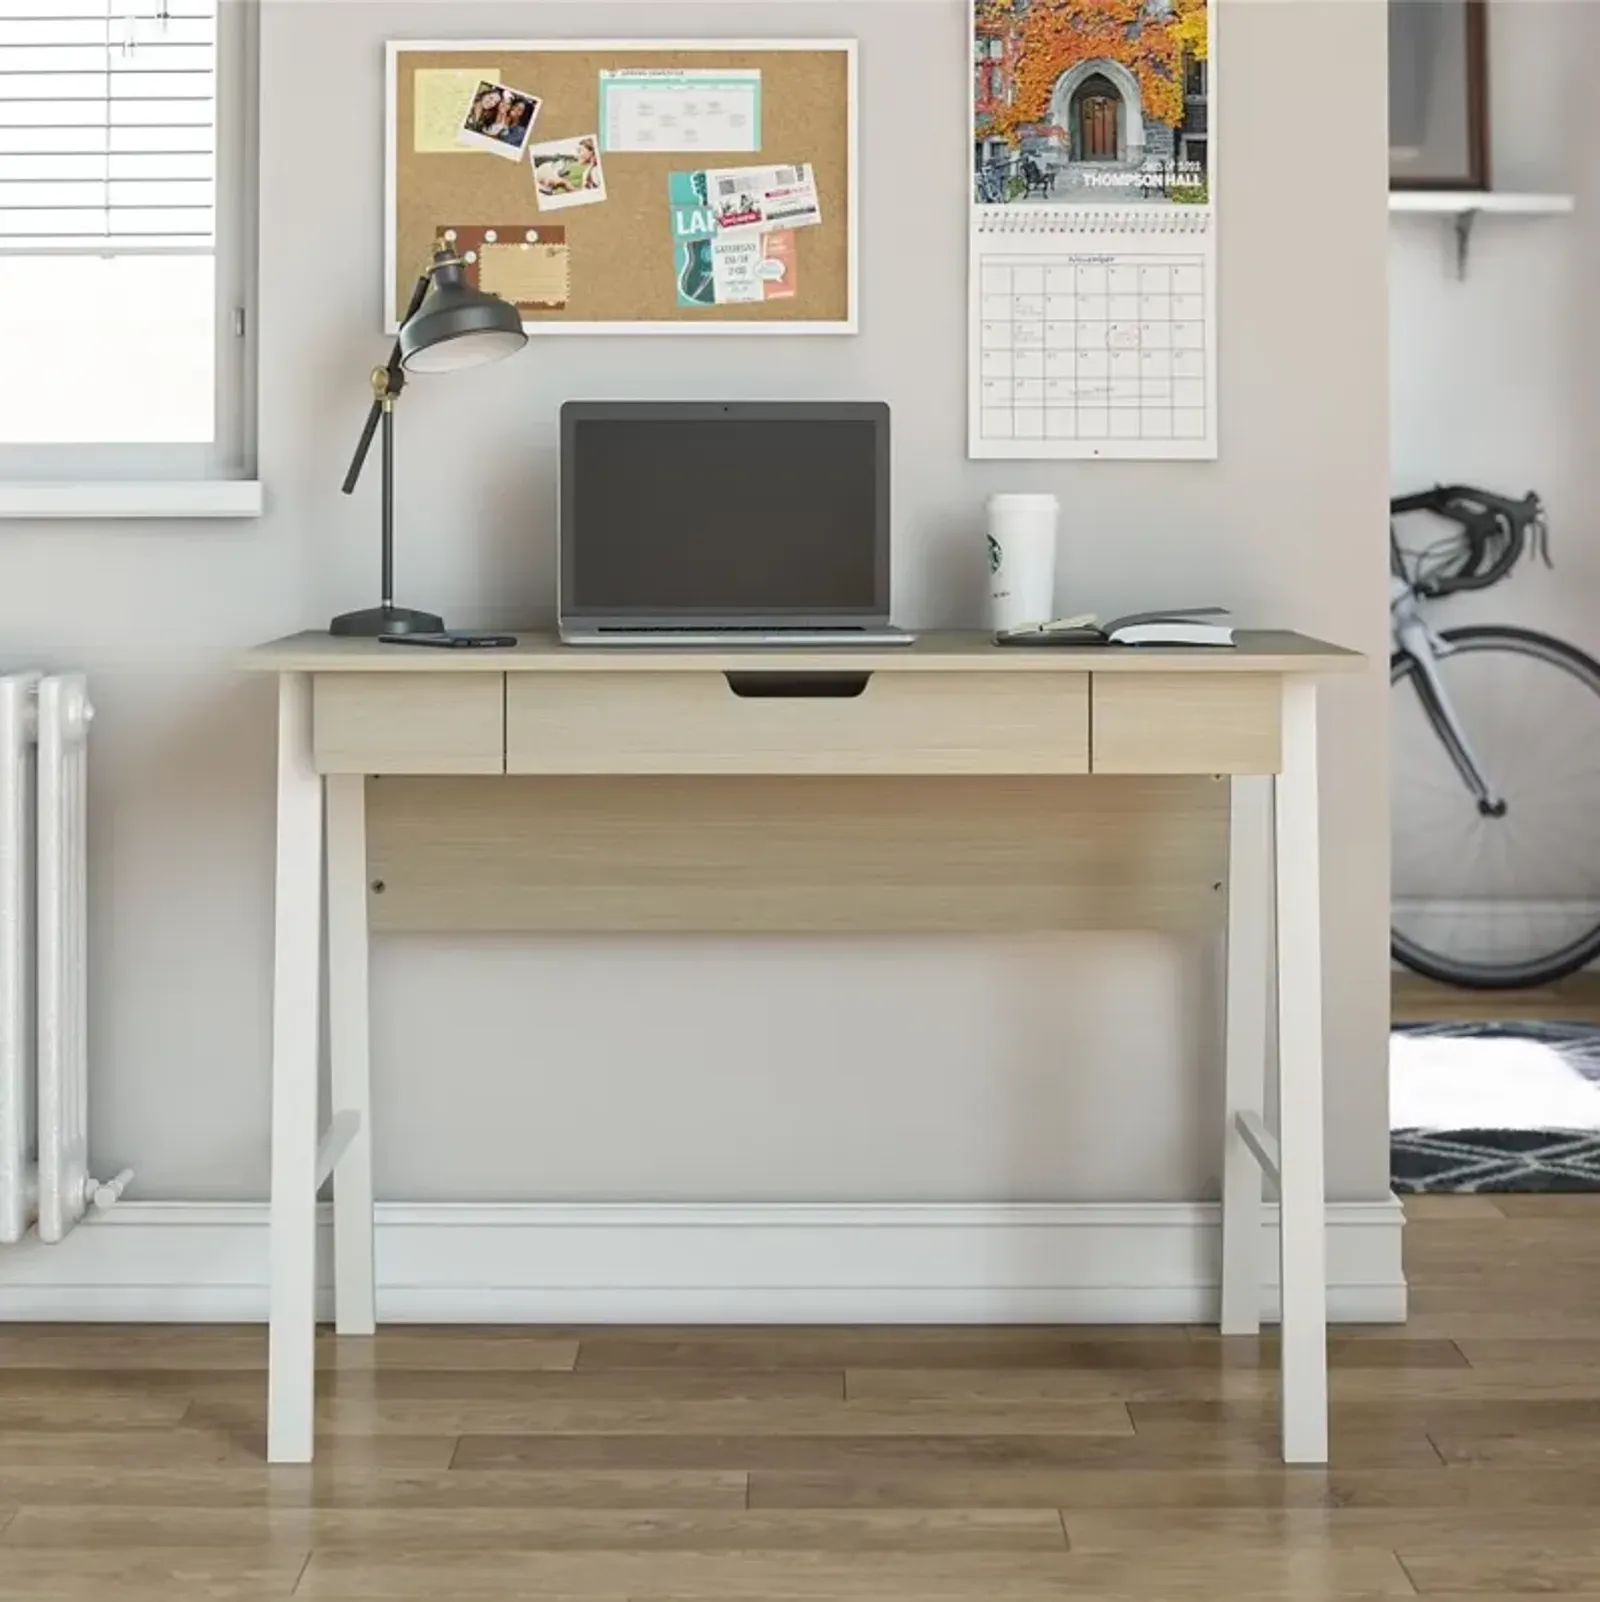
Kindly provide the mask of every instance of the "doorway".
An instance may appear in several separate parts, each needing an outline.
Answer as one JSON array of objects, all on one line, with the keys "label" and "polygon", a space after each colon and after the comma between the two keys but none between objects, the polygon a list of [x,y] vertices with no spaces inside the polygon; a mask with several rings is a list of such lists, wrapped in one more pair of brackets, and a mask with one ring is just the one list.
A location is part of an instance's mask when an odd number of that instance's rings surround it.
[{"label": "doorway", "polygon": [[1121,100],[1115,88],[1105,76],[1096,74],[1085,80],[1073,97],[1073,131],[1076,160],[1113,162],[1119,159],[1121,138]]}]

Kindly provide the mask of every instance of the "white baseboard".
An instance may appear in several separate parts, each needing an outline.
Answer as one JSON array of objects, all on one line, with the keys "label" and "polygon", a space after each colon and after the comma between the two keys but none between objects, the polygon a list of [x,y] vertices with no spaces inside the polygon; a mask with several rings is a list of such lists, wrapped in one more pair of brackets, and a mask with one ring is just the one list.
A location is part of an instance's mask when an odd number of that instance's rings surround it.
[{"label": "white baseboard", "polygon": [[[377,1207],[377,1301],[380,1321],[451,1323],[1145,1323],[1210,1321],[1217,1318],[1220,1236],[1217,1204],[389,1204]],[[260,1322],[267,1313],[268,1209],[264,1203],[133,1203],[86,1221],[61,1244],[0,1247],[0,1320]],[[1401,1205],[1392,1197],[1382,1202],[1335,1204],[1328,1209],[1329,1314],[1335,1322],[1400,1322],[1406,1317]],[[1264,1318],[1276,1318],[1276,1208],[1263,1209]],[[331,1265],[331,1223],[324,1210],[319,1256],[325,1282]]]}]

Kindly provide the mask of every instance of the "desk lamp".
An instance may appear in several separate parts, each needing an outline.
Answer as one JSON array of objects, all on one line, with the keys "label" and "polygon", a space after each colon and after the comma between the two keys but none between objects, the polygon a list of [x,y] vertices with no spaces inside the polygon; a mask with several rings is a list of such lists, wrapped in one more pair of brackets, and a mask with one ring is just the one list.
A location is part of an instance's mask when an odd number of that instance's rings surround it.
[{"label": "desk lamp", "polygon": [[479,290],[466,281],[463,261],[447,243],[441,241],[417,282],[387,363],[372,370],[372,405],[342,489],[347,496],[355,490],[377,429],[382,424],[381,602],[378,606],[335,616],[330,625],[331,634],[349,636],[442,632],[443,620],[437,615],[393,604],[394,402],[403,390],[407,375],[451,372],[496,360],[520,350],[527,340],[517,308],[498,296]]}]

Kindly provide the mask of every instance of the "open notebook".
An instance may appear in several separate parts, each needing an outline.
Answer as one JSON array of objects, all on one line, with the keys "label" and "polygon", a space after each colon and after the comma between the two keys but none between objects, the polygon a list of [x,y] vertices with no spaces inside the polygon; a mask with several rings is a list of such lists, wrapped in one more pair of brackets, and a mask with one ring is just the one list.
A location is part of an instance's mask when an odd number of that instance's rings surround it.
[{"label": "open notebook", "polygon": [[1020,628],[996,634],[996,644],[1017,646],[1174,645],[1227,647],[1234,645],[1234,629],[1227,609],[1214,607],[1133,613],[1097,624],[1092,618],[1076,618]]}]

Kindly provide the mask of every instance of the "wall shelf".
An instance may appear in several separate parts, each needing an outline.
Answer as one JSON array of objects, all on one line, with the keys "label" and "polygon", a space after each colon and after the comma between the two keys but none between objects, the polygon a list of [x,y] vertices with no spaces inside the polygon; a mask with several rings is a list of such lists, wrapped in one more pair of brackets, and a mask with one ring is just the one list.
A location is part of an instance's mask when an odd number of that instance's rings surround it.
[{"label": "wall shelf", "polygon": [[1575,210],[1575,197],[1564,194],[1460,190],[1401,190],[1388,193],[1389,210],[1392,215],[1428,215],[1450,217],[1455,222],[1457,278],[1465,278],[1473,224],[1481,213],[1502,216],[1548,216],[1568,214]]}]

